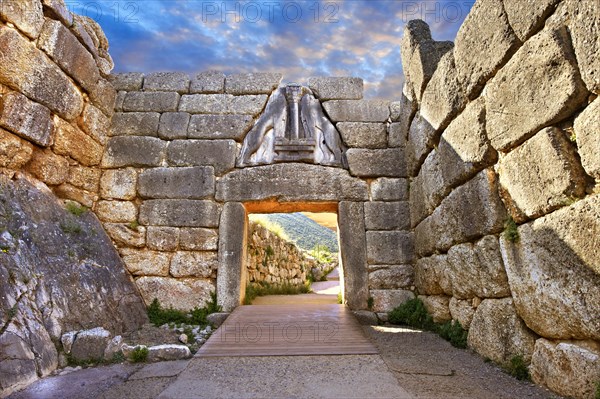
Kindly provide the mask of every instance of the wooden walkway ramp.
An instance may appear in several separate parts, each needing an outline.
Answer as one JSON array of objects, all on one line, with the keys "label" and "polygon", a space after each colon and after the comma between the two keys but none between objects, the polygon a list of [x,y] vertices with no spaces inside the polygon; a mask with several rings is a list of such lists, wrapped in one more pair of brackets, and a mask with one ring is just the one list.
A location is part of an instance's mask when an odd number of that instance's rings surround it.
[{"label": "wooden walkway ramp", "polygon": [[357,320],[344,305],[299,303],[295,305],[286,304],[278,305],[250,305],[237,307],[226,321],[197,352],[196,357],[211,357],[228,356],[232,357],[251,356],[349,355],[364,354],[378,354],[377,349],[365,336]]}]

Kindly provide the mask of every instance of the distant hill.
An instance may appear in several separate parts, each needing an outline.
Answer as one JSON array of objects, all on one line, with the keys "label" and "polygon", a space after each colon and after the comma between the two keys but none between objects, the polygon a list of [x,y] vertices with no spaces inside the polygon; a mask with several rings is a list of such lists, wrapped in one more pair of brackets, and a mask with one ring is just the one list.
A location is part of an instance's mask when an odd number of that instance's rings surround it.
[{"label": "distant hill", "polygon": [[252,215],[251,219],[262,219],[280,225],[289,239],[297,244],[301,248],[307,250],[311,250],[317,245],[325,245],[333,252],[338,252],[338,245],[336,233],[330,229],[319,224],[301,213],[292,213],[288,214],[270,214]]}]

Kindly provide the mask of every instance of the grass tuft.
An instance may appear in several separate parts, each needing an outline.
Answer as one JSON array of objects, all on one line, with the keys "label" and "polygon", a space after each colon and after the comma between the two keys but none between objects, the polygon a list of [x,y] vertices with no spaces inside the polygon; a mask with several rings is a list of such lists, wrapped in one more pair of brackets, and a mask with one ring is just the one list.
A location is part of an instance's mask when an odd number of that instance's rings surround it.
[{"label": "grass tuft", "polygon": [[437,329],[440,336],[451,343],[455,347],[463,349],[467,347],[467,339],[468,333],[462,326],[459,321],[449,321],[443,324],[439,325]]},{"label": "grass tuft", "polygon": [[596,389],[594,399],[600,399],[600,381],[596,382]]},{"label": "grass tuft", "polygon": [[517,226],[515,222],[512,217],[509,217],[505,222],[505,226],[504,224],[505,229],[503,234],[506,239],[514,243],[518,242],[520,237],[519,238],[519,234]]},{"label": "grass tuft", "polygon": [[147,347],[143,346],[138,346],[132,351],[131,355],[131,359],[134,363],[138,363],[145,362],[147,359],[149,351]]},{"label": "grass tuft", "polygon": [[70,201],[66,203],[66,208],[68,212],[76,216],[80,216],[85,213],[88,209],[88,208],[77,203],[72,201]]},{"label": "grass tuft", "polygon": [[529,380],[530,376],[528,366],[524,359],[522,355],[516,355],[511,358],[509,363],[506,368],[507,372],[512,376],[520,380]]},{"label": "grass tuft", "polygon": [[172,307],[168,308],[163,308],[156,297],[154,299],[147,309],[148,316],[151,323],[158,327],[167,324],[187,324],[204,326],[208,324],[207,317],[209,314],[222,311],[222,307],[217,304],[216,292],[212,291],[211,294],[211,298],[202,308],[196,307],[192,310],[187,312],[174,309]]},{"label": "grass tuft", "polygon": [[393,324],[407,325],[413,327],[431,331],[435,331],[435,324],[432,318],[428,313],[422,301],[418,298],[414,298],[393,309],[389,314],[389,322]]}]

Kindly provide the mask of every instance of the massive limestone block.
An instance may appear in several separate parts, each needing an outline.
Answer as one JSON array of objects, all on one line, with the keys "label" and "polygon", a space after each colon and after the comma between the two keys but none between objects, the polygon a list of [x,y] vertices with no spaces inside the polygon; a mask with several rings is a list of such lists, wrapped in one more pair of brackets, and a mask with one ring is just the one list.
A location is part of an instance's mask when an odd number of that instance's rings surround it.
[{"label": "massive limestone block", "polygon": [[466,19],[461,26],[456,37],[454,53],[459,82],[465,87],[465,92],[468,97],[475,98],[487,80],[495,74],[521,44],[509,24],[502,0],[487,0],[476,2]]},{"label": "massive limestone block", "polygon": [[234,96],[230,94],[195,94],[191,95],[183,95],[179,107],[179,111],[194,114],[246,114],[256,116],[261,113],[265,106],[268,98],[268,95],[254,95]]},{"label": "massive limestone block", "polygon": [[54,122],[56,130],[53,148],[55,153],[68,156],[86,166],[91,166],[98,165],[102,159],[104,147],[82,131],[78,127],[68,123],[56,116]]},{"label": "massive limestone block", "polygon": [[390,265],[408,263],[414,261],[414,239],[413,234],[409,232],[387,231],[367,231],[366,235],[367,255],[368,263],[374,265],[386,264]]},{"label": "massive limestone block", "polygon": [[387,128],[385,123],[372,123],[350,122],[341,122],[336,125],[344,142],[348,147],[361,148],[371,148],[369,149],[383,148],[387,148]]},{"label": "massive limestone block", "polygon": [[82,117],[79,122],[81,129],[97,141],[103,145],[106,145],[110,129],[110,120],[107,116],[103,114],[101,110],[88,102],[85,106]]},{"label": "massive limestone block", "polygon": [[217,230],[213,229],[199,228],[180,228],[179,245],[182,250],[199,251],[212,251],[218,249],[218,237]]},{"label": "massive limestone block", "polygon": [[234,168],[236,155],[236,143],[232,140],[177,140],[170,142],[167,151],[167,159],[169,164],[175,166],[213,166],[215,175],[219,176]]},{"label": "massive limestone block", "polygon": [[423,303],[427,311],[427,313],[431,315],[434,322],[437,323],[443,323],[452,320],[452,317],[449,309],[449,305],[450,297],[446,296],[421,296],[417,296]]},{"label": "massive limestone block", "polygon": [[103,223],[104,229],[116,245],[120,247],[127,247],[140,248],[146,246],[146,228],[142,226],[133,227],[129,224],[119,223]]},{"label": "massive limestone block", "polygon": [[110,117],[114,114],[117,95],[117,93],[110,83],[106,79],[101,78],[98,83],[90,93],[88,93],[93,104],[101,110],[106,116]]},{"label": "massive limestone block", "polygon": [[152,226],[148,226],[146,240],[147,238],[147,248],[160,251],[173,251],[177,249],[179,242],[179,237],[180,229],[174,227]]},{"label": "massive limestone block", "polygon": [[0,8],[0,17],[5,20],[13,24],[30,38],[35,40],[39,35],[44,23],[44,16],[41,2],[38,0],[21,0],[19,1],[5,1]]},{"label": "massive limestone block", "polygon": [[247,281],[246,252],[246,247],[248,231],[247,224],[247,215],[243,204],[236,202],[229,202],[224,205],[221,215],[219,230],[219,240],[217,284],[217,300],[223,311],[230,312],[236,307],[243,303],[245,292],[245,285],[242,283]]},{"label": "massive limestone block", "polygon": [[600,339],[600,291],[600,247],[597,233],[600,228],[600,195],[594,195],[528,224],[519,227],[519,241],[514,243],[502,238],[501,243],[502,254],[515,304],[519,314],[531,329],[544,337],[560,339]]},{"label": "massive limestone block", "polygon": [[388,145],[391,147],[405,147],[410,126],[413,118],[417,109],[417,104],[406,97],[403,91],[400,95],[400,101],[390,103],[390,117],[392,122],[388,136]]},{"label": "massive limestone block", "polygon": [[148,74],[145,76],[143,86],[144,91],[153,91],[176,92],[183,94],[189,92],[190,78],[188,74],[180,72],[157,72]]},{"label": "massive limestone block", "polygon": [[136,276],[168,276],[171,254],[162,252],[151,251],[144,249],[138,249],[124,248],[119,250],[123,260],[129,272]]},{"label": "massive limestone block", "polygon": [[405,152],[403,148],[399,148],[376,149],[372,150],[368,149],[360,149],[352,148],[346,152],[351,175],[361,177],[407,177],[406,163],[405,158]]},{"label": "massive limestone block", "polygon": [[368,201],[368,189],[365,181],[351,177],[347,171],[343,169],[303,164],[274,164],[276,165],[262,166],[236,170],[224,176],[217,182],[216,201],[253,201],[276,199],[280,202],[315,201]]},{"label": "massive limestone block", "polygon": [[465,330],[469,329],[476,309],[473,305],[473,300],[460,300],[452,297],[449,302],[449,308],[452,319],[458,321]]},{"label": "massive limestone block", "polygon": [[450,121],[464,108],[467,103],[467,97],[464,91],[464,86],[458,79],[458,74],[455,62],[454,51],[448,51],[441,59],[436,70],[428,84],[423,94],[421,104],[420,115],[437,131],[439,131],[447,126]]},{"label": "massive limestone block", "polygon": [[123,105],[123,110],[129,112],[172,112],[177,111],[180,98],[180,94],[173,92],[129,92],[125,97]]},{"label": "massive limestone block", "polygon": [[47,375],[57,367],[57,349],[54,344],[65,332],[101,326],[117,334],[128,333],[140,327],[147,319],[145,308],[119,256],[101,225],[91,212],[76,216],[66,211],[61,203],[48,191],[36,188],[25,180],[10,180],[0,177],[0,224],[4,233],[0,235],[0,244],[4,249],[0,266],[0,311],[3,327],[0,337],[0,386],[3,395],[22,384]]},{"label": "massive limestone block", "polygon": [[75,85],[54,63],[30,42],[20,35],[13,29],[3,26],[0,29],[0,82],[19,91],[31,99],[44,105],[66,120],[71,120],[80,114],[83,107],[83,97]]},{"label": "massive limestone block", "polygon": [[415,176],[419,172],[419,168],[431,150],[437,142],[439,135],[428,120],[427,120],[418,112],[417,112],[410,126],[408,133],[408,139],[406,147],[406,154],[408,171],[411,176]]},{"label": "massive limestone block", "polygon": [[407,201],[402,202],[369,202],[365,203],[365,223],[367,230],[408,230],[410,227],[409,205]]},{"label": "massive limestone block", "polygon": [[[480,99],[469,104],[465,109],[447,128],[442,135],[437,150],[439,163],[444,166],[441,170],[444,187],[438,193],[444,196],[459,183],[466,181],[480,171],[496,162],[497,158],[497,153],[490,145],[485,128],[485,108],[484,101]],[[440,202],[434,201],[436,205]]]},{"label": "massive limestone block", "polygon": [[409,183],[407,179],[397,178],[387,178],[383,177],[374,180],[371,182],[370,187],[371,199],[374,201],[404,201],[408,200],[408,189]]},{"label": "massive limestone block", "polygon": [[135,169],[131,168],[123,168],[125,169],[107,170],[104,171],[100,180],[100,195],[105,199],[113,199],[130,200],[134,199],[136,195],[137,175]]},{"label": "massive limestone block", "polygon": [[373,300],[373,304],[372,311],[379,313],[384,313],[391,312],[395,308],[410,300],[415,298],[414,292],[407,290],[389,290],[370,290],[369,293]]},{"label": "massive limestone block", "polygon": [[39,48],[47,53],[62,69],[85,89],[90,92],[94,85],[99,81],[100,75],[97,65],[93,57],[71,32],[71,31],[58,21],[47,19],[45,23],[38,42]]},{"label": "massive limestone block", "polygon": [[478,174],[468,182],[453,191],[430,216],[423,220],[415,229],[415,242],[417,253],[421,256],[429,255],[436,250],[445,251],[455,244],[465,242],[502,231],[507,214],[498,192],[498,183],[497,178],[493,170],[487,169]]},{"label": "massive limestone block", "polygon": [[76,166],[72,166],[69,170],[68,182],[74,186],[78,187],[91,192],[98,192],[99,183],[101,176],[102,171],[100,169],[93,167],[85,167],[77,165]]},{"label": "massive limestone block", "polygon": [[323,103],[323,106],[330,119],[334,122],[387,122],[390,115],[389,102],[378,100],[331,100]]},{"label": "massive limestone block", "polygon": [[144,225],[184,227],[218,227],[220,208],[215,202],[198,200],[174,199],[163,199],[159,200],[148,200],[143,202],[140,208],[139,222]]},{"label": "massive limestone block", "polygon": [[121,136],[125,135],[138,136],[157,136],[159,124],[160,114],[156,112],[130,112],[124,113],[118,112],[113,115],[111,130],[111,136]]},{"label": "massive limestone block", "polygon": [[155,297],[158,299],[161,305],[167,308],[171,307],[178,310],[187,311],[191,310],[196,307],[203,307],[210,299],[210,295],[215,289],[214,283],[210,280],[204,279],[192,278],[178,279],[166,277],[144,276],[136,279],[136,283],[144,300],[146,305],[150,305]]},{"label": "massive limestone block", "polygon": [[44,106],[31,101],[22,94],[15,92],[11,92],[2,96],[0,100],[0,126],[1,126],[28,140],[42,147],[46,147],[52,144],[54,124],[51,115],[50,110]]},{"label": "massive limestone block", "polygon": [[574,129],[576,136],[577,145],[582,164],[586,172],[597,180],[600,180],[600,99],[596,99],[593,103],[588,106],[575,120]]},{"label": "massive limestone block", "polygon": [[212,167],[162,168],[149,169],[139,174],[138,189],[140,196],[144,198],[199,199],[205,198],[214,195],[215,189],[215,184],[214,171]]},{"label": "massive limestone block", "polygon": [[64,0],[42,0],[42,5],[46,8],[45,11],[49,17],[62,21],[66,26],[71,26],[73,23],[73,16],[66,5]]},{"label": "massive limestone block", "polygon": [[600,60],[598,56],[600,52],[600,41],[596,40],[600,35],[600,4],[596,1],[571,1],[568,2],[567,6],[571,11],[572,18],[569,24],[575,55],[577,59],[582,78],[586,85],[588,90],[600,95]]},{"label": "massive limestone block", "polygon": [[418,259],[415,266],[415,286],[419,295],[447,295],[451,296],[453,292],[452,283],[449,272],[450,268],[447,255],[434,255],[430,257]]},{"label": "massive limestone block", "polygon": [[345,278],[344,277],[343,295],[345,302],[350,309],[357,310],[367,309],[367,303],[369,295],[368,282],[367,255],[365,231],[364,218],[364,207],[362,202],[354,202],[344,201],[339,203],[338,211],[340,247],[345,249],[341,253],[341,260]]},{"label": "massive limestone block", "polygon": [[458,299],[468,299],[476,297],[483,298],[498,298],[507,297],[511,295],[498,241],[495,236],[486,236],[475,244],[470,243],[453,246],[448,252],[448,263],[450,267],[447,272],[450,276],[452,286],[453,296]]},{"label": "massive limestone block", "polygon": [[414,269],[412,265],[391,265],[387,266],[381,265],[376,265],[372,266],[369,266],[369,289],[410,289],[414,282]]},{"label": "massive limestone block", "polygon": [[218,267],[218,256],[217,252],[195,252],[179,251],[175,253],[171,262],[170,271],[171,275],[175,277],[199,277],[210,278],[217,269]]},{"label": "massive limestone block", "polygon": [[0,168],[6,168],[14,170],[19,170],[31,159],[33,152],[33,145],[2,129],[0,129]]},{"label": "massive limestone block", "polygon": [[421,20],[411,20],[406,25],[404,29],[404,34],[401,47],[403,69],[405,74],[407,88],[412,94],[411,98],[419,102],[427,84],[433,75],[442,56],[452,49],[454,45],[452,42],[437,42],[432,39],[430,29],[427,23]]},{"label": "massive limestone block", "polygon": [[585,181],[584,172],[576,156],[573,148],[562,131],[556,128],[548,128],[541,131],[522,145],[501,159],[497,168],[500,178],[500,185],[509,193],[509,198],[504,199],[512,211],[513,217],[518,222],[543,215],[569,203],[574,199],[585,195]]},{"label": "massive limestone block", "polygon": [[581,106],[587,96],[587,92],[579,74],[568,33],[564,27],[556,30],[544,30],[530,39],[516,53],[488,85],[486,90],[487,130],[490,141],[496,150],[507,151],[535,134],[541,128],[559,121],[570,115]]},{"label": "massive limestone block", "polygon": [[512,298],[486,299],[477,307],[471,323],[468,335],[468,346],[483,356],[497,363],[504,365],[508,364],[513,356],[521,355],[528,364],[531,360],[537,336],[531,331],[527,327],[517,314]]},{"label": "massive limestone block", "polygon": [[596,384],[600,379],[600,345],[593,341],[567,341],[561,342],[551,341],[542,338],[536,341],[530,369],[531,378],[535,383],[546,386],[555,392],[566,397],[581,398],[593,398],[597,390]]},{"label": "massive limestone block", "polygon": [[532,34],[542,28],[545,20],[554,10],[560,0],[536,0],[525,2],[518,0],[503,0],[504,8],[509,22],[512,29],[521,42],[525,42]]},{"label": "massive limestone block", "polygon": [[254,119],[249,115],[192,115],[188,129],[188,137],[192,139],[233,139],[237,141],[242,141],[246,133],[251,129]]},{"label": "massive limestone block", "polygon": [[54,154],[50,149],[43,150],[35,149],[26,170],[40,180],[49,185],[58,185],[66,182],[69,176],[69,162],[65,157]]},{"label": "massive limestone block", "polygon": [[137,137],[121,136],[119,137],[113,137],[109,139],[102,161],[102,167],[109,168],[118,168],[126,166],[142,167],[147,166],[159,166],[166,153],[167,142],[151,137]]},{"label": "massive limestone block", "polygon": [[308,80],[308,86],[317,98],[322,101],[331,100],[359,100],[363,98],[363,81],[361,78],[353,77],[310,77]]},{"label": "massive limestone block", "polygon": [[99,219],[104,222],[121,223],[129,223],[137,220],[137,207],[133,202],[123,201],[101,201],[96,205],[95,212]]},{"label": "massive limestone block", "polygon": [[269,94],[278,87],[283,77],[281,73],[242,73],[238,74],[228,75],[225,80],[225,92],[229,94],[239,95],[252,94]]},{"label": "massive limestone block", "polygon": [[222,72],[218,71],[208,70],[210,71],[199,72],[196,76],[191,82],[190,89],[190,93],[197,94],[207,94],[224,93],[225,87],[225,76]]},{"label": "massive limestone block", "polygon": [[144,73],[129,72],[131,73],[120,73],[111,75],[110,80],[115,90],[120,91],[140,91],[142,88],[144,77]]}]

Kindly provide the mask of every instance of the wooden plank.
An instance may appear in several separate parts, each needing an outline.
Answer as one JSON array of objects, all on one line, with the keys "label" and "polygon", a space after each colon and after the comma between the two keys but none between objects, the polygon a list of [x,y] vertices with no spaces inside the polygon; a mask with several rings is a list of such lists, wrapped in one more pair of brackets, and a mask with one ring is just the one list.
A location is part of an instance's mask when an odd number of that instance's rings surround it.
[{"label": "wooden plank", "polygon": [[344,305],[324,305],[304,304],[302,305],[251,305],[237,307],[226,321],[199,350],[196,356],[203,357],[229,356],[233,357],[248,356],[288,356],[378,354],[376,347],[368,341],[356,319]]}]

